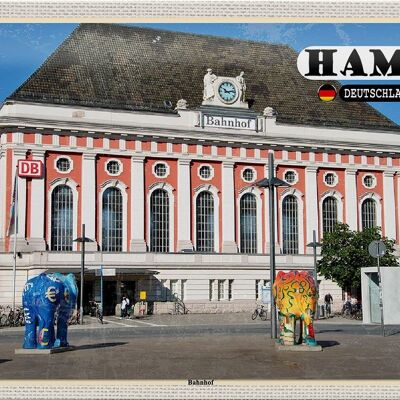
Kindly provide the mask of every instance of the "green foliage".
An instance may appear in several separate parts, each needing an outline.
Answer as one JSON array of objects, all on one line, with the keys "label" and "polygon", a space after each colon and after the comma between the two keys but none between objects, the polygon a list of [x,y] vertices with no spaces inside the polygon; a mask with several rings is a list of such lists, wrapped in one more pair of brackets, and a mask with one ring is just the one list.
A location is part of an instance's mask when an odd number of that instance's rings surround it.
[{"label": "green foliage", "polygon": [[380,266],[397,266],[398,262],[394,254],[394,250],[395,241],[386,238],[382,238],[380,228],[368,228],[360,232],[350,230],[348,225],[340,223],[336,225],[331,233],[325,233],[322,244],[321,253],[322,258],[317,262],[317,271],[326,278],[335,281],[343,290],[352,287],[358,290],[361,286],[361,268],[374,266],[377,265],[377,260],[370,256],[368,250],[369,244],[374,240],[383,240],[387,250],[385,256],[380,259]]}]

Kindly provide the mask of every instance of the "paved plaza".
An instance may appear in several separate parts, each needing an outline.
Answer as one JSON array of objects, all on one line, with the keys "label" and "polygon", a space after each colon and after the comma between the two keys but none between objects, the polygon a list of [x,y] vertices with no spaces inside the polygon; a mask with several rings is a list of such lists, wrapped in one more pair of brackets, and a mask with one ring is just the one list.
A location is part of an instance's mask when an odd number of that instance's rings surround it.
[{"label": "paved plaza", "polygon": [[5,379],[180,379],[335,379],[397,379],[400,374],[400,327],[388,327],[386,337],[380,336],[380,326],[362,325],[360,321],[347,320],[336,317],[326,321],[322,320],[316,323],[316,338],[323,348],[323,352],[280,352],[275,349],[274,341],[270,338],[269,321],[251,320],[250,314],[196,315],[161,315],[132,320],[124,320],[114,317],[106,317],[106,324],[101,325],[93,318],[86,318],[85,326],[72,326],[69,335],[70,343],[76,347],[73,351],[48,355],[14,355],[15,349],[22,346],[23,328],[0,329],[0,378]]}]

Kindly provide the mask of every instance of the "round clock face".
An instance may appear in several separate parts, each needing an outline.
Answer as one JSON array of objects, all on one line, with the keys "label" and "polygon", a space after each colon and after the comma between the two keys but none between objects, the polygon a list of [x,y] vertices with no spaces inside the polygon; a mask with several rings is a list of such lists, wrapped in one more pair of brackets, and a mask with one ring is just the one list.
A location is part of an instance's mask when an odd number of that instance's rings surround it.
[{"label": "round clock face", "polygon": [[237,90],[234,84],[230,82],[226,81],[221,83],[218,89],[218,93],[222,101],[226,102],[227,103],[231,103],[236,100],[237,96]]}]

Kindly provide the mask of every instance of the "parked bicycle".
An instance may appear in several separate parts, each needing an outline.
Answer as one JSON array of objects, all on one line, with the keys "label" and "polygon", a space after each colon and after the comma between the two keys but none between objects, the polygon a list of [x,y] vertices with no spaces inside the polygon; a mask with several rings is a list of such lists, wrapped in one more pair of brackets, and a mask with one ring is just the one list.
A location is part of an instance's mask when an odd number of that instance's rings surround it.
[{"label": "parked bicycle", "polygon": [[15,313],[10,306],[6,306],[8,307],[2,307],[0,313],[0,326],[5,327],[12,327],[23,326],[25,323],[24,314],[21,308],[16,308]]},{"label": "parked bicycle", "polygon": [[69,325],[73,325],[80,324],[80,311],[78,310],[74,310],[74,311],[70,318],[68,322]]},{"label": "parked bicycle", "polygon": [[254,311],[251,317],[252,319],[253,320],[254,320],[259,316],[261,320],[266,321],[267,319],[267,309],[265,309],[264,305],[259,305]]},{"label": "parked bicycle", "polygon": [[95,316],[98,319],[99,323],[103,324],[103,316],[100,304],[94,301],[91,301],[89,302],[90,306],[90,314],[91,316]]},{"label": "parked bicycle", "polygon": [[357,303],[353,304],[348,300],[343,305],[341,314],[343,318],[348,318],[361,320],[362,318],[362,307],[361,303]]}]

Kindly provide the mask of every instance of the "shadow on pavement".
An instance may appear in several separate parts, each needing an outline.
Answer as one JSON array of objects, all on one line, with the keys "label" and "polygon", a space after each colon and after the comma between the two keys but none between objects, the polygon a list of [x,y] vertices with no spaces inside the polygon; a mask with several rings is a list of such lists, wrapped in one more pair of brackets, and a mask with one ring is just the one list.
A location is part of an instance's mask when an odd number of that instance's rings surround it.
[{"label": "shadow on pavement", "polygon": [[108,343],[104,343],[90,344],[85,345],[75,346],[74,347],[72,351],[80,350],[93,349],[104,348],[109,347],[113,347],[127,344],[129,342],[112,342]]},{"label": "shadow on pavement", "polygon": [[324,330],[316,330],[316,334],[324,333],[337,332],[343,332],[343,330],[341,329],[336,329],[328,330],[330,329],[326,329]]},{"label": "shadow on pavement", "polygon": [[3,363],[8,362],[13,360],[10,359],[0,359],[0,364]]},{"label": "shadow on pavement", "polygon": [[323,348],[333,347],[339,345],[340,345],[340,343],[336,341],[332,340],[333,341],[323,341],[317,340],[318,344]]}]

